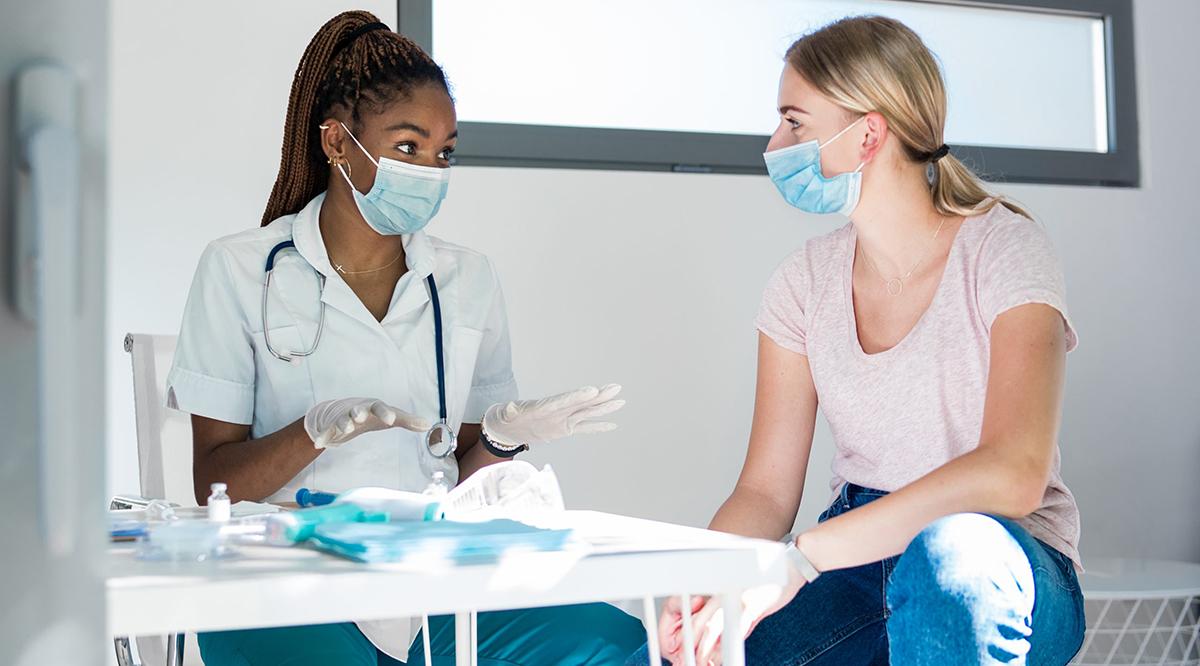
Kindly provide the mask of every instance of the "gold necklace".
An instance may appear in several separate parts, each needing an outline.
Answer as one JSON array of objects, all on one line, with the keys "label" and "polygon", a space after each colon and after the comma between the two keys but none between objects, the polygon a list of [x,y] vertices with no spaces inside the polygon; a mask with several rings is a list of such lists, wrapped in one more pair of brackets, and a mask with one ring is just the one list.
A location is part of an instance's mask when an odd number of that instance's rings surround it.
[{"label": "gold necklace", "polygon": [[344,275],[356,275],[374,273],[385,269],[395,264],[404,253],[403,249],[393,259],[386,264],[376,268],[366,270],[354,271],[345,270],[341,264],[334,264],[334,266],[338,272]]},{"label": "gold necklace", "polygon": [[[888,278],[884,276],[874,261],[866,251],[862,244],[858,245],[860,251],[871,267],[880,279],[883,280],[885,288],[890,296],[898,296],[902,293],[905,281],[911,277],[922,262],[929,256],[929,252],[917,260],[909,271],[901,277]],[[931,244],[935,241],[943,227],[947,218],[943,215],[941,220],[931,240]]]}]

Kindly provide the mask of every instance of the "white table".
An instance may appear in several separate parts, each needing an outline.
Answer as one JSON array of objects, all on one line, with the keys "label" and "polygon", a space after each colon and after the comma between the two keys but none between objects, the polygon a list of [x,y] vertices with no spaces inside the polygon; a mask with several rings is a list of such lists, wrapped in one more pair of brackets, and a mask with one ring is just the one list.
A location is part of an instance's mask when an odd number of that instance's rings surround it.
[{"label": "white table", "polygon": [[[484,611],[631,599],[643,599],[652,654],[657,652],[654,598],[684,593],[707,594],[721,597],[727,626],[737,626],[741,591],[763,584],[783,584],[787,578],[784,550],[781,544],[601,513],[571,511],[562,517],[591,548],[558,552],[515,554],[490,564],[457,565],[448,563],[364,565],[303,548],[243,547],[241,558],[205,563],[146,562],[136,558],[132,547],[115,546],[110,550],[107,590],[109,632],[114,636],[150,635],[452,614],[456,614],[457,661],[461,666],[475,663],[474,613]],[[743,643],[736,631],[723,639],[724,664],[739,666],[744,663]]]}]

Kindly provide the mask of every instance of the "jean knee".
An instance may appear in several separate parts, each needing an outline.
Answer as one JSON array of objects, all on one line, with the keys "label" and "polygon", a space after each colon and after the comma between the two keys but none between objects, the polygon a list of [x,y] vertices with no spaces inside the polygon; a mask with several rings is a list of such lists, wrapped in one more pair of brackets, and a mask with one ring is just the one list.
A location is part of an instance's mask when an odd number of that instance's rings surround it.
[{"label": "jean knee", "polygon": [[962,513],[943,517],[929,524],[914,538],[901,557],[888,584],[888,607],[901,604],[908,596],[916,593],[940,595],[947,604],[970,605],[982,599],[1002,599],[1014,609],[1027,613],[1032,611],[1034,588],[1033,572],[1028,558],[1018,542],[1000,522],[986,515],[971,513]]}]

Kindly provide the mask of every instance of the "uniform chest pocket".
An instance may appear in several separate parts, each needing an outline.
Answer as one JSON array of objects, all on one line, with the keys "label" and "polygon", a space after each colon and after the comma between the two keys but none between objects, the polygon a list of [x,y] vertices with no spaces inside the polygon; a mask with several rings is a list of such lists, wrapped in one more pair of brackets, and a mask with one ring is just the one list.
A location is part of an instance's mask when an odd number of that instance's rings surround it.
[{"label": "uniform chest pocket", "polygon": [[462,424],[474,377],[474,372],[483,336],[483,331],[463,326],[457,326],[449,328],[449,335],[446,341],[446,385],[449,421],[456,430]]},{"label": "uniform chest pocket", "polygon": [[261,424],[271,432],[303,415],[312,403],[312,385],[308,357],[294,356],[291,362],[279,359],[271,350],[285,356],[308,350],[299,330],[295,324],[273,328],[253,334],[256,354],[255,398],[255,422]]}]

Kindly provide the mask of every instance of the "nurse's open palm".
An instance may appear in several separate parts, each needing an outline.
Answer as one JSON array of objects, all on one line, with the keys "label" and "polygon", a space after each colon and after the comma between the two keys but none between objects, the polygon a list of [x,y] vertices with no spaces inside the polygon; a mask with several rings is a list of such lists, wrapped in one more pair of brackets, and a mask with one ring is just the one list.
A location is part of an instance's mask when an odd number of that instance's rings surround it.
[{"label": "nurse's open palm", "polygon": [[600,433],[616,429],[616,424],[598,419],[619,410],[626,402],[615,398],[621,389],[621,385],[611,384],[600,388],[589,386],[539,400],[517,401],[492,405],[483,417],[483,429],[491,440],[507,446],[527,445],[548,442],[575,434]]},{"label": "nurse's open palm", "polygon": [[363,433],[399,427],[416,432],[425,432],[432,426],[427,420],[398,409],[380,400],[368,398],[345,398],[322,402],[313,406],[304,417],[304,428],[317,449],[334,448]]}]

